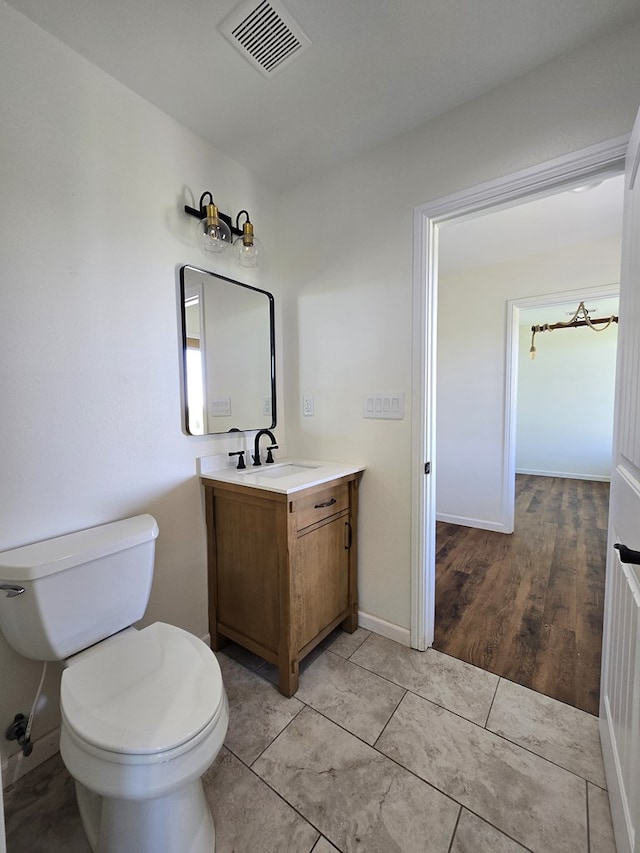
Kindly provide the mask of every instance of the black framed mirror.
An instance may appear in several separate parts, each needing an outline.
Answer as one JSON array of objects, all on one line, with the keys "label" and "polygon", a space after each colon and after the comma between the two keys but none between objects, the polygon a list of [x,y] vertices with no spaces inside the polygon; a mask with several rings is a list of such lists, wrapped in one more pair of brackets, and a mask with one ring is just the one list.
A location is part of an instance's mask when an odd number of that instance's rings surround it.
[{"label": "black framed mirror", "polygon": [[196,267],[186,265],[180,268],[180,298],[183,352],[184,420],[186,432],[191,435],[219,434],[234,430],[247,431],[276,427],[276,399],[274,301],[271,293]]}]

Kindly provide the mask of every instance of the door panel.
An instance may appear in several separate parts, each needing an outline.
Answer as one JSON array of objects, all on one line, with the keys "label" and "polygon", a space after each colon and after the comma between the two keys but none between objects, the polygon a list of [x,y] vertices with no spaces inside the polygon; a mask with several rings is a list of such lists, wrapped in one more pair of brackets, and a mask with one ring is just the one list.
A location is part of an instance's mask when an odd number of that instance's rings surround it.
[{"label": "door panel", "polygon": [[627,154],[619,324],[613,459],[607,564],[600,725],[607,780],[618,853],[638,853],[640,844],[640,567],[623,563],[614,545],[619,542],[640,552],[640,190],[637,179],[637,170],[640,159],[640,113],[634,127]]}]

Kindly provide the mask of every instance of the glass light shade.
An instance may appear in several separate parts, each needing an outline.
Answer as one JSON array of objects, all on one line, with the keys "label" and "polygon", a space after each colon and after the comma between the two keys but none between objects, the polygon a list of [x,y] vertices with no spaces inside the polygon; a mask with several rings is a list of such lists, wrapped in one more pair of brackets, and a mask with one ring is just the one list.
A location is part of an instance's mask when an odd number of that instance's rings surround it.
[{"label": "glass light shade", "polygon": [[198,228],[202,248],[206,251],[214,253],[219,253],[225,251],[232,245],[232,237],[231,232],[227,224],[218,216],[218,212],[215,205],[206,205],[206,217],[200,221]]},{"label": "glass light shade", "polygon": [[252,236],[248,241],[244,235],[236,239],[234,243],[234,250],[240,266],[245,267],[258,267],[262,253],[262,244],[258,239]]}]

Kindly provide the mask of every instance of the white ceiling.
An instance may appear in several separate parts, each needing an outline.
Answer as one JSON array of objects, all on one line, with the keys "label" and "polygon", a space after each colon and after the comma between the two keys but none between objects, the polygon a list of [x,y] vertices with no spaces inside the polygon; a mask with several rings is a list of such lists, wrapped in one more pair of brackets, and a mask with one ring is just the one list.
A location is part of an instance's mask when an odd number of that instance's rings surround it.
[{"label": "white ceiling", "polygon": [[9,4],[136,92],[237,160],[270,186],[281,189],[357,155],[605,33],[640,18],[639,0],[284,0],[285,6],[312,42],[312,47],[271,79],[265,79],[225,40],[216,27],[236,5],[235,0],[9,0]]},{"label": "white ceiling", "polygon": [[618,175],[583,191],[568,190],[475,217],[444,224],[439,228],[439,268],[441,273],[451,273],[482,266],[539,256],[564,248],[598,239],[621,239],[624,184],[624,175]]},{"label": "white ceiling", "polygon": [[[624,191],[624,175],[619,175],[577,192],[568,190],[471,218],[446,223],[439,228],[439,274],[443,275],[500,263],[539,257],[553,252],[603,239],[621,240]],[[544,305],[520,311],[520,324],[526,326],[570,321],[578,307],[579,299],[567,303]],[[586,300],[586,307],[591,319],[618,315],[618,296]],[[603,281],[602,285],[616,285],[617,281]]]}]

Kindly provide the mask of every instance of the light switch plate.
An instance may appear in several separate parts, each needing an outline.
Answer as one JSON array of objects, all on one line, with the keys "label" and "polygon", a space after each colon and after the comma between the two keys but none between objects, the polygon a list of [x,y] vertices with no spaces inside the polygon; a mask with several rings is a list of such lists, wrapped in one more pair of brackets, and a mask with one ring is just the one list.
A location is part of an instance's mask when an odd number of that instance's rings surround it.
[{"label": "light switch plate", "polygon": [[364,410],[363,417],[368,418],[393,419],[404,419],[404,392],[374,392],[365,395],[364,402]]}]

